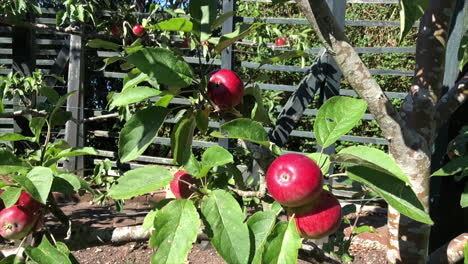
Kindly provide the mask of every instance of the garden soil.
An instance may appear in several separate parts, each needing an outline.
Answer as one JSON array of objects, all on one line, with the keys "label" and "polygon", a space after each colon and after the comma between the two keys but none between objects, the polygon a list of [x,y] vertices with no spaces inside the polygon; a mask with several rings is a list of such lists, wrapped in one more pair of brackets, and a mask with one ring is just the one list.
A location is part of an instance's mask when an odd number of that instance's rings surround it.
[{"label": "garden soil", "polygon": [[[160,200],[164,195],[159,193],[148,196],[144,196],[126,203],[124,212],[116,212],[114,206],[101,206],[91,203],[89,198],[65,197],[57,197],[61,208],[72,220],[84,225],[90,225],[94,228],[107,228],[137,225],[141,224],[146,214],[154,202]],[[155,251],[148,246],[146,241],[132,242],[121,244],[106,244],[90,245],[72,249],[73,254],[81,264],[129,264],[150,263],[151,254]],[[355,258],[352,263],[370,263],[374,264],[385,263],[386,243],[387,232],[385,223],[386,219],[385,210],[379,210],[375,212],[365,211],[359,214],[358,226],[367,225],[373,226],[377,233],[364,233],[357,236],[353,241],[350,251]],[[212,246],[206,241],[197,241],[190,253],[186,263],[195,264],[220,264],[225,263]],[[47,215],[45,223],[49,230],[59,238],[64,234],[63,226],[51,215]],[[306,258],[300,254],[298,264],[310,263]],[[350,214],[345,216],[354,222],[356,214]],[[349,234],[350,227],[343,227],[345,234]],[[2,244],[1,248],[10,248],[14,245]]]}]

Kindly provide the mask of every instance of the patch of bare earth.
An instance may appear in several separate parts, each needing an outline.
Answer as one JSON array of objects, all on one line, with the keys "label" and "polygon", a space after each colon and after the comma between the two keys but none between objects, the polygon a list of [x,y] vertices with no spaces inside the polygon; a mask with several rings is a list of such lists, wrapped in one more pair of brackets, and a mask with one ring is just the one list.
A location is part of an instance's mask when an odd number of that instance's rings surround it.
[{"label": "patch of bare earth", "polygon": [[[94,205],[90,204],[89,201],[76,201],[72,203],[61,204],[61,208],[71,219],[84,225],[89,225],[95,228],[107,228],[136,225],[141,224],[147,212],[151,207],[155,200],[161,200],[159,196],[139,200],[127,203],[124,212],[116,212],[113,208]],[[146,242],[133,242],[117,245],[101,244],[71,249],[74,255],[81,264],[115,264],[150,263],[154,249],[151,249]],[[385,244],[386,232],[386,227],[385,223],[386,215],[381,213],[364,212],[360,215],[358,226],[366,224],[374,227],[379,233],[364,233],[359,235],[354,239],[350,250],[355,259],[352,263],[370,263],[374,264],[385,263],[385,256],[386,248]],[[198,241],[194,246],[189,255],[186,263],[195,264],[220,264],[225,263],[212,246],[206,241]],[[63,227],[53,216],[49,215],[46,218],[46,224],[58,239],[66,231]],[[344,227],[345,234],[349,234],[350,227]],[[302,264],[311,263],[300,259],[298,263]],[[348,215],[347,217],[353,220],[357,215]],[[2,248],[8,247],[12,248],[12,245],[3,245]]]}]

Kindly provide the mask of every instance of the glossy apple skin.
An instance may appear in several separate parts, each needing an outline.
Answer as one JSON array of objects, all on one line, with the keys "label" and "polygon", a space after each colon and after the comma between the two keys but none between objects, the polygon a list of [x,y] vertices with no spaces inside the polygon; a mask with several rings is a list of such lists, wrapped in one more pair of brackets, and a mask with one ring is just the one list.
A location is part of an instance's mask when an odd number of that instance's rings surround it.
[{"label": "glossy apple skin", "polygon": [[134,35],[138,37],[142,37],[145,33],[145,29],[140,25],[137,24],[132,27],[132,31]]},{"label": "glossy apple skin", "polygon": [[280,46],[284,45],[286,41],[285,38],[278,38],[275,42],[275,46]]},{"label": "glossy apple skin", "polygon": [[321,194],[323,183],[323,177],[320,169],[313,160],[303,155],[291,153],[283,155],[275,159],[267,170],[266,177],[266,183],[269,192],[274,199],[281,204],[288,207],[297,207],[305,205],[315,200]]},{"label": "glossy apple skin", "polygon": [[296,208],[288,208],[288,218],[291,218],[294,213],[297,229],[300,235],[305,238],[311,238],[316,239],[324,237],[334,233],[340,227],[342,216],[340,203],[330,191],[323,190],[317,200],[311,204]]},{"label": "glossy apple skin", "polygon": [[[181,199],[186,199],[190,197],[193,192],[194,191],[189,188],[189,185],[185,183],[188,182],[192,184],[196,184],[196,179],[195,179],[189,174],[185,171],[182,170],[177,172],[174,175],[174,180],[172,180],[170,184],[170,188],[176,198]],[[183,182],[177,180],[180,179],[184,181],[186,182]]]},{"label": "glossy apple skin", "polygon": [[16,204],[27,209],[28,210],[32,213],[35,213],[40,209],[41,205],[41,204],[30,196],[26,191],[22,191],[20,196]]},{"label": "glossy apple skin", "polygon": [[221,109],[228,109],[233,107],[239,104],[242,100],[244,93],[244,86],[242,81],[233,71],[226,69],[220,69],[212,74],[209,81],[208,86],[208,95],[211,101]]},{"label": "glossy apple skin", "polygon": [[14,206],[4,209],[0,212],[0,234],[3,238],[11,240],[17,239],[21,239],[27,235],[31,230],[33,226],[36,222],[38,215],[35,215],[24,208],[18,205],[14,205]]}]

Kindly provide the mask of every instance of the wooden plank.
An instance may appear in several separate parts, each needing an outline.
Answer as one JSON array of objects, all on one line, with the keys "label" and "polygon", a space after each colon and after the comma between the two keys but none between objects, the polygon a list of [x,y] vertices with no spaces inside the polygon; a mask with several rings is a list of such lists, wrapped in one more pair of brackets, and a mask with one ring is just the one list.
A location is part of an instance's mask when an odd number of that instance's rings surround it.
[{"label": "wooden plank", "polygon": [[[337,65],[334,59],[327,53],[324,59],[324,62],[321,68],[324,73],[326,77],[325,81],[320,91],[320,101],[324,103],[331,98],[340,94],[340,85],[342,77],[342,74]],[[344,30],[345,26],[345,22],[346,0],[327,0],[327,4],[328,4],[341,30]],[[322,146],[317,145],[317,152],[322,152],[329,155],[335,154],[335,144],[333,144],[322,150]],[[329,173],[333,173],[333,167],[329,168]]]},{"label": "wooden plank", "polygon": [[[222,51],[221,56],[221,68],[232,70],[234,70],[234,49],[232,44]],[[230,17],[224,21],[221,31],[222,34],[228,34],[234,31],[235,28],[234,17]],[[222,10],[224,14],[230,12],[235,11],[235,0],[222,0]],[[219,138],[218,141],[219,145],[227,149],[229,148],[229,139]],[[221,124],[224,122],[220,120]]]},{"label": "wooden plank", "polygon": [[[248,23],[261,22],[271,24],[304,25],[309,25],[309,21],[304,18],[285,18],[265,17],[261,18],[255,17],[237,17],[238,20],[243,23]],[[368,20],[354,20],[350,21],[345,21],[345,26],[355,26],[378,27],[400,27],[400,21],[390,21]],[[416,23],[411,27],[418,27],[420,23]]]},{"label": "wooden plank", "polygon": [[[84,72],[83,41],[80,35],[72,35],[70,39],[69,71],[68,72],[68,87],[67,92],[76,92],[74,95],[69,97],[67,101],[67,111],[71,112],[74,119],[79,120],[83,119],[83,99],[84,90],[83,92]],[[82,147],[84,144],[84,133],[83,124],[79,125],[71,121],[67,121],[65,128],[66,132],[65,139],[71,147]],[[83,168],[84,164],[83,161],[83,157],[71,157],[68,161],[64,163],[64,168],[68,171],[75,171]]]}]

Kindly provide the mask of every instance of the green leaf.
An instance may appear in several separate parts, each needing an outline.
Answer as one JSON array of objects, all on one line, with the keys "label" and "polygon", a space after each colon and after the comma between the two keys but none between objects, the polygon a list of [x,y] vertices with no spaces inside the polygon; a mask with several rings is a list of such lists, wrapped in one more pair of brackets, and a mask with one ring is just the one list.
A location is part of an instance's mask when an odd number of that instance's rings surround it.
[{"label": "green leaf", "polygon": [[99,67],[98,71],[104,71],[108,65],[110,65],[121,60],[123,60],[123,58],[119,56],[115,56],[111,57],[103,59],[104,64],[100,69]]},{"label": "green leaf", "polygon": [[171,136],[171,148],[173,155],[174,163],[177,164],[182,165],[186,164],[189,160],[192,152],[192,145],[193,135],[196,125],[195,119],[192,112],[188,112],[184,117],[179,120],[173,129]]},{"label": "green leaf", "polygon": [[201,223],[199,215],[196,208],[191,200],[181,199],[172,201],[157,212],[154,224],[155,229],[152,234],[151,241],[151,246],[153,247],[157,246],[158,248],[156,252],[152,257],[152,263],[158,264],[169,263],[167,264],[178,263],[183,263],[197,237]]},{"label": "green leaf", "polygon": [[63,96],[59,97],[59,98],[52,111],[49,118],[49,122],[51,126],[58,125],[62,125],[63,118],[63,114],[64,112],[61,108],[65,103],[70,96],[74,95],[77,91],[73,91],[69,93],[68,93]]},{"label": "green leaf", "polygon": [[59,93],[54,89],[53,88],[45,87],[41,87],[40,90],[39,90],[42,95],[46,96],[48,100],[52,103],[57,103],[60,97]]},{"label": "green leaf", "polygon": [[69,257],[61,251],[54,247],[49,241],[45,235],[44,235],[39,246],[35,248],[29,246],[25,247],[25,252],[28,257],[35,262],[39,264],[46,264],[55,263],[68,264],[66,263],[73,264]]},{"label": "green leaf", "polygon": [[462,157],[458,157],[454,159],[449,161],[445,166],[438,170],[434,172],[431,176],[449,176],[454,175],[466,169],[467,169],[468,160],[468,156],[464,156]]},{"label": "green leaf", "polygon": [[196,123],[197,128],[203,133],[204,133],[207,131],[209,123],[209,108],[208,108],[204,110],[198,109],[195,115]]},{"label": "green leaf", "polygon": [[6,134],[0,134],[0,141],[15,141],[26,140],[31,141],[35,140],[33,138],[24,136],[20,134],[14,133],[8,133]]},{"label": "green leaf", "polygon": [[257,86],[246,87],[244,94],[244,102],[248,101],[248,96],[252,96],[254,98],[255,102],[252,109],[250,113],[246,113],[246,115],[250,115],[253,120],[260,122],[266,125],[270,125],[271,121],[268,113],[268,109],[266,108],[265,107],[261,89]]},{"label": "green leaf", "polygon": [[5,189],[1,195],[0,196],[1,199],[3,200],[5,208],[8,208],[14,205],[18,200],[21,194],[21,188],[12,187],[8,187],[10,188]]},{"label": "green leaf", "polygon": [[79,178],[78,176],[71,173],[63,173],[55,176],[52,184],[51,191],[56,192],[64,193],[65,194],[74,194],[78,192],[81,187],[81,183]]},{"label": "green leaf", "polygon": [[192,175],[198,175],[202,168],[202,165],[192,153],[187,163],[183,165],[183,169]]},{"label": "green leaf", "polygon": [[160,95],[161,91],[157,89],[149,87],[143,86],[138,86],[130,88],[125,90],[121,93],[115,93],[112,98],[110,106],[111,108],[116,107],[124,106],[135,103],[148,100],[150,98]]},{"label": "green leaf", "polygon": [[202,156],[201,167],[201,168],[194,178],[201,178],[206,176],[209,171],[213,168],[217,166],[221,166],[226,164],[234,162],[232,154],[227,150],[219,146],[213,146],[205,150],[205,151]]},{"label": "green leaf", "polygon": [[48,156],[46,160],[45,165],[47,167],[51,166],[58,161],[65,158],[86,155],[98,155],[99,153],[92,147],[79,147],[75,148],[67,148],[58,152],[54,151],[56,153],[49,152],[47,156]]},{"label": "green leaf", "polygon": [[374,228],[370,226],[365,225],[363,226],[362,226],[355,228],[352,232],[353,235],[357,235],[363,233],[378,233],[378,231],[374,229]]},{"label": "green leaf", "polygon": [[312,153],[307,155],[307,157],[311,158],[321,169],[323,175],[328,174],[331,163],[330,160],[330,156],[326,154],[322,153]]},{"label": "green leaf", "polygon": [[314,131],[317,142],[319,144],[324,148],[329,146],[352,129],[359,121],[366,111],[367,105],[364,100],[341,96],[334,96],[323,104],[318,111],[314,125]]},{"label": "green leaf", "polygon": [[245,118],[239,118],[226,123],[220,126],[220,132],[212,132],[211,136],[215,137],[224,138],[232,138],[241,139],[257,143],[264,146],[269,147],[270,143],[266,132],[263,126],[258,122]]},{"label": "green leaf", "polygon": [[174,53],[169,50],[162,48],[144,48],[128,56],[128,61],[133,64],[139,69],[148,75],[157,79],[159,83],[175,88],[183,88],[188,86],[191,84],[194,75],[192,70],[188,64],[181,58],[174,55]]},{"label": "green leaf", "polygon": [[233,196],[223,190],[216,190],[204,197],[201,207],[201,211],[207,222],[207,226],[212,232],[211,242],[217,251],[227,263],[240,264],[249,263],[249,257],[251,248],[251,244],[249,235],[249,231],[246,223],[244,223],[245,216],[238,203]]},{"label": "green leaf", "polygon": [[247,224],[250,230],[253,234],[255,239],[255,247],[253,260],[250,262],[253,264],[261,264],[264,250],[267,242],[267,238],[268,238],[275,225],[276,219],[276,214],[270,210],[266,212],[257,212],[248,219]]},{"label": "green leaf", "polygon": [[226,13],[225,13],[217,17],[215,21],[211,24],[211,31],[217,30],[215,29],[219,27],[225,22],[225,21],[234,16],[235,16],[236,12],[235,11],[231,11]]},{"label": "green leaf", "polygon": [[207,0],[201,0],[197,1],[189,1],[189,11],[192,18],[193,26],[193,30],[196,35],[200,37],[200,42],[205,41],[209,39],[211,35],[211,26],[216,19],[217,11],[217,4],[215,1]]},{"label": "green leaf", "polygon": [[128,171],[122,176],[118,178],[118,182],[111,187],[108,192],[108,196],[114,199],[128,199],[136,196],[145,194],[156,190],[169,184],[173,177],[172,173],[165,168],[157,166],[146,166],[148,167],[140,168]]},{"label": "green leaf", "polygon": [[347,175],[352,179],[368,186],[382,197],[391,206],[401,213],[417,221],[432,225],[433,222],[414,192],[406,183],[399,179],[381,171],[372,168],[360,166],[355,166],[347,169]]},{"label": "green leaf", "polygon": [[119,137],[119,154],[121,162],[127,162],[137,158],[137,157],[141,155],[156,138],[159,130],[165,119],[168,112],[167,108],[156,106],[151,106],[147,108],[136,112],[124,126]]},{"label": "green leaf", "polygon": [[46,204],[48,196],[50,192],[54,176],[50,168],[42,167],[35,167],[24,177],[20,176],[16,178],[13,176],[15,180],[20,179],[18,182],[22,185],[29,194],[36,200],[43,204]]},{"label": "green leaf", "polygon": [[400,42],[404,38],[406,34],[410,31],[414,23],[424,14],[424,10],[428,7],[428,0],[399,0],[400,10]]},{"label": "green leaf", "polygon": [[281,204],[276,201],[275,202],[274,201],[272,205],[271,203],[271,211],[275,213],[277,215],[279,215],[283,210],[283,208]]},{"label": "green leaf", "polygon": [[29,126],[34,134],[35,135],[34,140],[34,142],[39,142],[42,129],[46,122],[46,119],[42,117],[33,117],[29,122]]},{"label": "green leaf", "polygon": [[288,222],[279,222],[275,227],[269,239],[269,243],[267,244],[263,259],[263,263],[278,264],[282,264],[297,263],[298,253],[299,248],[302,246],[302,240],[297,230],[294,217]]},{"label": "green leaf", "polygon": [[158,100],[155,104],[155,106],[168,107],[170,103],[174,97],[175,96],[171,94],[167,94],[165,95]]},{"label": "green leaf", "polygon": [[228,34],[224,35],[220,38],[219,42],[216,46],[215,48],[215,52],[220,53],[226,48],[237,41],[244,38],[254,32],[258,30],[258,28],[264,25],[263,23],[254,23],[246,30],[241,33],[238,32],[240,32],[239,27],[235,32]]},{"label": "green leaf", "polygon": [[184,18],[176,17],[178,18],[172,18],[166,21],[160,22],[156,24],[151,26],[147,26],[146,28],[155,30],[174,31],[191,32],[193,28],[193,23],[190,21]]},{"label": "green leaf", "polygon": [[26,173],[30,165],[18,158],[12,153],[8,151],[4,150],[0,150],[0,174],[21,173]]},{"label": "green leaf", "polygon": [[461,196],[460,203],[461,207],[464,208],[468,207],[468,183],[466,183],[465,186],[464,190]]},{"label": "green leaf", "polygon": [[134,69],[137,71],[133,71],[127,74],[124,79],[124,85],[122,89],[122,92],[124,92],[129,89],[131,89],[137,86],[143,82],[147,81],[151,78],[147,75],[148,74],[142,73],[137,69]]},{"label": "green leaf", "polygon": [[354,147],[349,147],[342,150],[336,155],[332,158],[334,162],[338,162],[345,166],[354,166],[356,165],[370,167],[381,171],[385,173],[393,176],[399,179],[408,184],[410,184],[410,181],[407,177],[403,171],[397,164],[394,159],[384,152],[378,149],[365,146],[352,146]]},{"label": "green leaf", "polygon": [[158,209],[154,208],[145,216],[145,217],[143,221],[142,227],[143,227],[144,232],[146,232],[155,226],[154,225],[154,224],[157,212],[158,212]]},{"label": "green leaf", "polygon": [[98,49],[100,48],[110,50],[119,51],[121,46],[118,44],[111,42],[99,39],[94,39],[89,41],[88,40],[87,46],[92,48],[96,48]]}]

